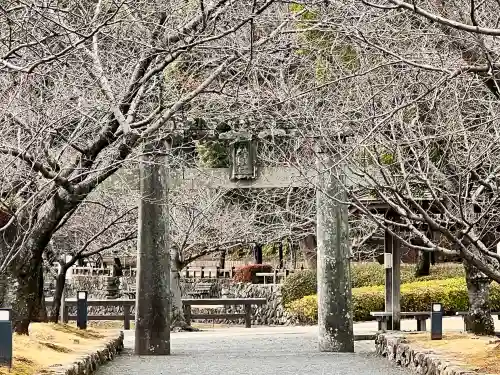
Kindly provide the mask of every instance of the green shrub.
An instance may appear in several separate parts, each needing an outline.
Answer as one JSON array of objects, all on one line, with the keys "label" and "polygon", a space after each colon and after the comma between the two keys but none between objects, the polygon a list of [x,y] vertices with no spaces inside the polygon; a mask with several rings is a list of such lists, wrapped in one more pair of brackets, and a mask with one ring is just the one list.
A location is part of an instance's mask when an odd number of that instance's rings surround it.
[{"label": "green shrub", "polygon": [[[417,311],[429,311],[432,303],[437,302],[442,303],[444,313],[450,315],[457,311],[463,311],[468,309],[468,297],[465,280],[464,278],[452,278],[454,279],[421,281],[405,284],[401,286],[401,309],[408,312]],[[384,286],[368,286],[370,287],[354,288],[352,299],[354,320],[358,321],[371,320],[370,311],[384,311]],[[310,295],[294,301],[288,306],[288,310],[294,314],[304,323],[313,323],[317,322],[317,295]],[[495,311],[500,311],[500,285],[492,282],[490,296],[490,308]]]},{"label": "green shrub", "polygon": [[315,270],[301,270],[303,271],[298,271],[290,275],[285,281],[281,289],[282,297],[283,304],[286,306],[293,301],[297,300],[305,296],[311,295],[316,293],[317,289],[317,278]]},{"label": "green shrub", "polygon": [[[401,267],[401,282],[405,284],[417,281],[451,279],[449,278],[465,277],[464,269],[462,264],[454,263],[445,263],[443,264],[438,264],[431,267],[429,276],[417,277],[415,275],[415,265],[411,264],[403,264]],[[385,281],[385,271],[384,266],[372,261],[371,263],[354,263],[351,268],[352,272],[352,284],[354,288],[369,286],[383,285]]]},{"label": "green shrub", "polygon": [[257,283],[256,273],[265,273],[272,272],[273,268],[271,265],[263,264],[251,264],[236,268],[233,277],[233,279],[237,282]]},{"label": "green shrub", "polygon": [[[317,290],[317,279],[315,270],[304,270],[296,272],[287,278],[283,284],[282,289],[283,302],[286,305],[305,296],[315,294]],[[446,279],[461,277],[465,277],[462,264],[440,264],[431,267],[431,276],[419,277],[415,277],[415,265],[406,264],[401,266],[401,279],[403,284],[419,281],[429,280]],[[384,285],[385,279],[385,273],[384,266],[374,262],[370,263],[353,263],[351,269],[352,287],[356,288],[381,285]]]}]

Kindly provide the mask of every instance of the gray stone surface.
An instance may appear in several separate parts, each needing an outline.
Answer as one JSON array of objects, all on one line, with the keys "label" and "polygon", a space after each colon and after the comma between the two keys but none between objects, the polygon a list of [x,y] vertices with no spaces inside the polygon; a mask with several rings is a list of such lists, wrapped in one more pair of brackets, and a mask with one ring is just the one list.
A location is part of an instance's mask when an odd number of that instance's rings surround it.
[{"label": "gray stone surface", "polygon": [[404,338],[411,333],[399,333],[390,333],[378,334],[375,341],[376,345],[376,353],[380,356],[387,358],[391,362],[410,369],[416,374],[429,375],[476,375],[480,373],[472,370],[467,370],[458,364],[448,360],[438,353],[428,349],[414,348]]},{"label": "gray stone surface", "polygon": [[320,353],[318,349],[317,328],[305,327],[261,327],[252,329],[236,328],[217,329],[200,332],[185,332],[172,334],[172,355],[160,357],[137,357],[132,355],[133,335],[126,334],[125,343],[126,353],[98,371],[96,375],[161,375],[165,374],[200,375],[240,374],[285,375],[410,375],[411,373],[375,356],[373,342],[356,342],[356,353]]},{"label": "gray stone surface", "polygon": [[318,151],[317,168],[324,173],[319,173],[316,205],[317,209],[317,288],[318,310],[319,342],[320,350],[326,352],[354,352],[352,297],[352,290],[350,274],[350,259],[351,253],[349,245],[348,226],[348,206],[335,201],[346,202],[346,191],[338,180],[342,174],[339,168],[334,166],[338,163],[329,152],[324,152],[320,146]]}]

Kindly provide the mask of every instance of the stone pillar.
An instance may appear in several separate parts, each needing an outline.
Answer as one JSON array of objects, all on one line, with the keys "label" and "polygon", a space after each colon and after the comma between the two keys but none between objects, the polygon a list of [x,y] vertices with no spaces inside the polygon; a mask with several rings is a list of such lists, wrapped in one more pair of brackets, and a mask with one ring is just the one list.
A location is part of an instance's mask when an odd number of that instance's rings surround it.
[{"label": "stone pillar", "polygon": [[334,162],[331,156],[318,149],[317,169],[319,173],[317,191],[317,252],[318,312],[319,338],[319,350],[323,352],[354,352],[353,316],[351,300],[350,255],[348,232],[348,206],[339,204],[335,199],[346,202],[346,193],[334,175],[339,169],[333,168]]},{"label": "stone pillar", "polygon": [[137,287],[136,310],[135,355],[170,355],[170,312],[171,308],[170,293],[170,257],[168,243],[168,219],[167,202],[168,174],[166,162],[166,158],[158,156],[157,151],[165,151],[157,144],[148,144],[143,147],[140,166],[140,186],[141,198],[139,206],[139,222],[136,287]]}]

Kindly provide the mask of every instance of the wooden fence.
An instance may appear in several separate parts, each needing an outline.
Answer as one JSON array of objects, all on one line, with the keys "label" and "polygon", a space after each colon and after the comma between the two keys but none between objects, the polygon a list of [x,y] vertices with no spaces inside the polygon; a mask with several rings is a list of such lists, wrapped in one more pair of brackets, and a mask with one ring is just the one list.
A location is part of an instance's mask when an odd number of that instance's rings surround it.
[{"label": "wooden fence", "polygon": [[[89,315],[87,320],[110,321],[117,321],[124,320],[124,330],[130,330],[130,323],[132,319],[130,312],[131,307],[135,306],[135,299],[99,299],[97,300],[87,300],[87,306],[89,307],[93,306],[102,307],[123,307],[124,315]],[[73,298],[62,300],[62,307],[63,313],[61,318],[64,323],[68,323],[70,320],[73,321],[77,320],[77,315],[69,315],[69,307],[77,307],[77,299]],[[51,306],[53,302],[53,298],[46,298],[46,306]]]},{"label": "wooden fence", "polygon": [[[187,279],[217,279],[222,278],[229,279],[233,278],[235,272],[237,267],[235,266],[228,268],[221,269],[220,267],[212,266],[213,267],[205,266],[187,266],[180,273],[182,278]],[[111,268],[73,267],[72,267],[69,271],[68,279],[75,276],[111,276]],[[137,268],[125,268],[123,271],[123,277],[136,277],[137,272]],[[275,274],[277,271],[281,277],[283,273],[287,275],[296,270],[290,269],[280,269],[276,268],[272,273]],[[302,265],[300,269],[305,269]],[[273,275],[265,275],[269,277]]]}]

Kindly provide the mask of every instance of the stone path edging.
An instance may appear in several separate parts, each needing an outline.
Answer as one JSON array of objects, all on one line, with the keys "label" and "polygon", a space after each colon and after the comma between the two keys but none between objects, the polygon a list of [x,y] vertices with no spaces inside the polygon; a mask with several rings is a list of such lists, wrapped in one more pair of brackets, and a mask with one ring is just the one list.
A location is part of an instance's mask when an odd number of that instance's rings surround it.
[{"label": "stone path edging", "polygon": [[95,373],[100,366],[114,359],[116,355],[122,351],[124,347],[124,334],[121,330],[118,337],[110,340],[106,343],[97,348],[94,352],[83,356],[77,359],[76,361],[69,365],[56,365],[45,369],[37,375],[47,374],[47,372],[56,375],[89,375]]},{"label": "stone path edging", "polygon": [[408,344],[404,333],[387,333],[378,333],[375,342],[377,355],[386,357],[390,361],[400,366],[410,369],[417,374],[422,375],[478,375],[479,373],[464,369],[457,365],[447,360],[441,358],[436,353],[431,350],[421,349],[414,349]]}]

